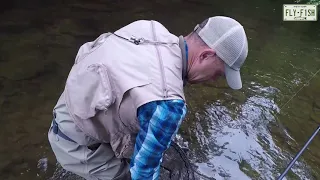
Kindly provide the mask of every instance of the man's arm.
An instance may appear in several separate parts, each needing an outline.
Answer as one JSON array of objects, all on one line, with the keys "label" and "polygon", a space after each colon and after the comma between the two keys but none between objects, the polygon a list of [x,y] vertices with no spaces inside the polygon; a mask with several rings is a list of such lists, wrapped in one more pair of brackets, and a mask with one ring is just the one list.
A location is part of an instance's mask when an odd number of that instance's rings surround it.
[{"label": "man's arm", "polygon": [[148,103],[138,108],[138,118],[140,125],[140,130],[136,138],[136,142],[133,156],[131,160],[130,169],[132,180],[142,179],[144,180],[159,179],[160,167],[161,160],[164,152],[169,146],[171,142],[171,140],[176,134],[186,113],[187,109],[184,100],[167,100],[165,101],[156,101]]}]

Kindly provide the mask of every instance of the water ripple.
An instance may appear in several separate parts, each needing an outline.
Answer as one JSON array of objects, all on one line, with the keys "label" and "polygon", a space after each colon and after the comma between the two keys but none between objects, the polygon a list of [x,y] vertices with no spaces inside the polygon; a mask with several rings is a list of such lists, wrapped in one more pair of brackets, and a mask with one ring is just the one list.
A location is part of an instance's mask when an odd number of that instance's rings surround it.
[{"label": "water ripple", "polygon": [[[276,144],[272,136],[269,128],[271,122],[276,123],[274,114],[278,113],[280,110],[274,100],[264,97],[256,95],[248,98],[243,105],[238,105],[238,112],[233,112],[219,102],[214,103],[206,107],[205,116],[201,118],[198,112],[197,119],[204,121],[209,121],[209,135],[204,135],[201,124],[197,126],[196,136],[203,148],[208,148],[208,156],[206,162],[199,162],[195,163],[198,167],[199,171],[207,176],[213,177],[217,179],[274,179],[280,174],[278,164],[279,160],[288,160],[292,158],[288,153],[282,151]],[[301,172],[306,172],[307,166],[299,162],[297,166],[293,171],[299,178],[308,179],[307,174]],[[253,88],[261,93],[273,94],[279,90],[272,87],[261,87],[254,85]]]}]

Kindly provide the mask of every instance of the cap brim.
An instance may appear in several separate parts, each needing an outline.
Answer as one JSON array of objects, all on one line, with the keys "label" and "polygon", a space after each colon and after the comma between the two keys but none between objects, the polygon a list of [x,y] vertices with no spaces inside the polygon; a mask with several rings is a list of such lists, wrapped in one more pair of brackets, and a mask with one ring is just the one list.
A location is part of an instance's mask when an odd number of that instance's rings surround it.
[{"label": "cap brim", "polygon": [[225,74],[227,82],[230,87],[231,88],[237,90],[242,88],[242,83],[241,78],[240,71],[235,70],[230,67],[226,64],[225,65]]}]

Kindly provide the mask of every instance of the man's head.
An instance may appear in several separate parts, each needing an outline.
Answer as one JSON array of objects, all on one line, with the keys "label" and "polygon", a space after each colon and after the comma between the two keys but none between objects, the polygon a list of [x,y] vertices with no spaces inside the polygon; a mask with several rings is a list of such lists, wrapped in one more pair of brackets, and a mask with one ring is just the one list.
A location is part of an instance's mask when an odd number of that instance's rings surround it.
[{"label": "man's head", "polygon": [[247,38],[244,29],[241,24],[232,18],[220,16],[216,16],[208,19],[196,26],[193,32],[186,37],[186,40],[189,48],[188,79],[188,83],[198,83],[206,81],[214,80],[221,75],[225,75],[228,85],[233,89],[238,89],[242,88],[242,84],[240,74],[240,68],[247,57],[248,51],[248,47]]}]

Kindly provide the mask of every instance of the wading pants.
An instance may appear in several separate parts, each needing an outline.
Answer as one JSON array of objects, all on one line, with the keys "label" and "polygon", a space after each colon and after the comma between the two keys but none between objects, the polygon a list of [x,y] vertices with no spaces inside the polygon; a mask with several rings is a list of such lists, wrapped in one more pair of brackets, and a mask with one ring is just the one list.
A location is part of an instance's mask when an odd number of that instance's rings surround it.
[{"label": "wading pants", "polygon": [[48,138],[53,151],[57,160],[65,170],[69,171],[82,177],[89,180],[131,180],[130,176],[129,165],[125,159],[120,159],[116,158],[111,148],[110,144],[102,144],[85,135],[74,123],[67,111],[65,104],[58,102],[53,112],[54,116],[48,134]]}]

